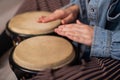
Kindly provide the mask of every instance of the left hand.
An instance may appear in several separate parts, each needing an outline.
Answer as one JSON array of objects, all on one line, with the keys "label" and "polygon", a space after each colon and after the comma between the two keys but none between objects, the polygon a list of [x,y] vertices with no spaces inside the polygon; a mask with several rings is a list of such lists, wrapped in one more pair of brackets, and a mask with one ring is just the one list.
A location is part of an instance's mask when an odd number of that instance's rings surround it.
[{"label": "left hand", "polygon": [[55,32],[60,35],[65,36],[72,40],[86,45],[91,46],[93,38],[94,32],[94,28],[88,25],[81,23],[78,19],[75,24],[67,24],[59,26],[56,30],[55,28]]},{"label": "left hand", "polygon": [[53,12],[53,13],[48,16],[41,16],[38,20],[38,22],[42,23],[40,22],[44,23],[56,20],[61,19],[61,24],[67,24],[71,22],[75,21],[75,18],[76,20],[78,13],[79,15],[79,6],[77,5],[73,5],[65,9],[58,9]]}]

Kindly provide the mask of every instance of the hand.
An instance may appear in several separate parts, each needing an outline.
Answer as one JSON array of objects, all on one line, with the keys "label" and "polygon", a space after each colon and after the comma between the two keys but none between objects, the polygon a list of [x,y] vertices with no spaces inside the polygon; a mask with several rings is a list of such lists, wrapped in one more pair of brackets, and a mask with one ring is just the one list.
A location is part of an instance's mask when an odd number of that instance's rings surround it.
[{"label": "hand", "polygon": [[79,12],[79,7],[77,5],[73,5],[75,6],[72,6],[66,9],[59,9],[55,11],[50,15],[48,17],[44,16],[40,17],[38,21],[39,22],[47,22],[59,19],[61,19],[61,23],[64,24],[66,24],[72,22],[76,19]]},{"label": "hand", "polygon": [[77,24],[70,24],[62,25],[55,29],[55,32],[60,35],[65,36],[72,40],[86,45],[91,46],[93,38],[94,28],[88,25],[84,24],[77,20],[76,23]]}]

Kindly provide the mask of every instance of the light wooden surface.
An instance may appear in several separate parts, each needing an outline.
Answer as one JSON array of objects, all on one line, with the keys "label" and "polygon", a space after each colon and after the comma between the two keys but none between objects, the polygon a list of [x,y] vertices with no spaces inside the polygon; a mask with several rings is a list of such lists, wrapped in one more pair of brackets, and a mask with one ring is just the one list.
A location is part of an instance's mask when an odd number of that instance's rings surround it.
[{"label": "light wooden surface", "polygon": [[8,59],[9,55],[9,51],[3,55],[0,59],[0,80],[17,80],[16,76],[14,74],[9,65]]}]

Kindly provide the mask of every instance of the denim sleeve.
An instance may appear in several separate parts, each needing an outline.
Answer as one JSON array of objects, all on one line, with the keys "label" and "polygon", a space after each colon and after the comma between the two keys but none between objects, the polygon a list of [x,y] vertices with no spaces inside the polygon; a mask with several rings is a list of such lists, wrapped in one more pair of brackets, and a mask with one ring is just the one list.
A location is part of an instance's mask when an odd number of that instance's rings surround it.
[{"label": "denim sleeve", "polygon": [[91,56],[102,57],[111,57],[111,58],[120,60],[120,31],[114,31],[114,32],[107,30],[104,29],[99,27],[95,27],[94,29],[95,33],[94,31],[94,37],[93,42],[91,48],[91,55],[90,53]]},{"label": "denim sleeve", "polygon": [[70,3],[67,5],[61,8],[63,9],[67,8],[73,5],[77,5],[80,6],[80,4],[79,0],[70,0]]}]

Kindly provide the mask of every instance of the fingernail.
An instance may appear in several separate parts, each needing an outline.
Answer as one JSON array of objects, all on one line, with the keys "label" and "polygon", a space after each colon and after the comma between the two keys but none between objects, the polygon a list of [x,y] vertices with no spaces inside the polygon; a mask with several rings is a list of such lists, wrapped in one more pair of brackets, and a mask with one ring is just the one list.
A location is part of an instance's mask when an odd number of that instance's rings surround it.
[{"label": "fingernail", "polygon": [[37,22],[41,23],[42,21],[42,19],[38,19]]}]

